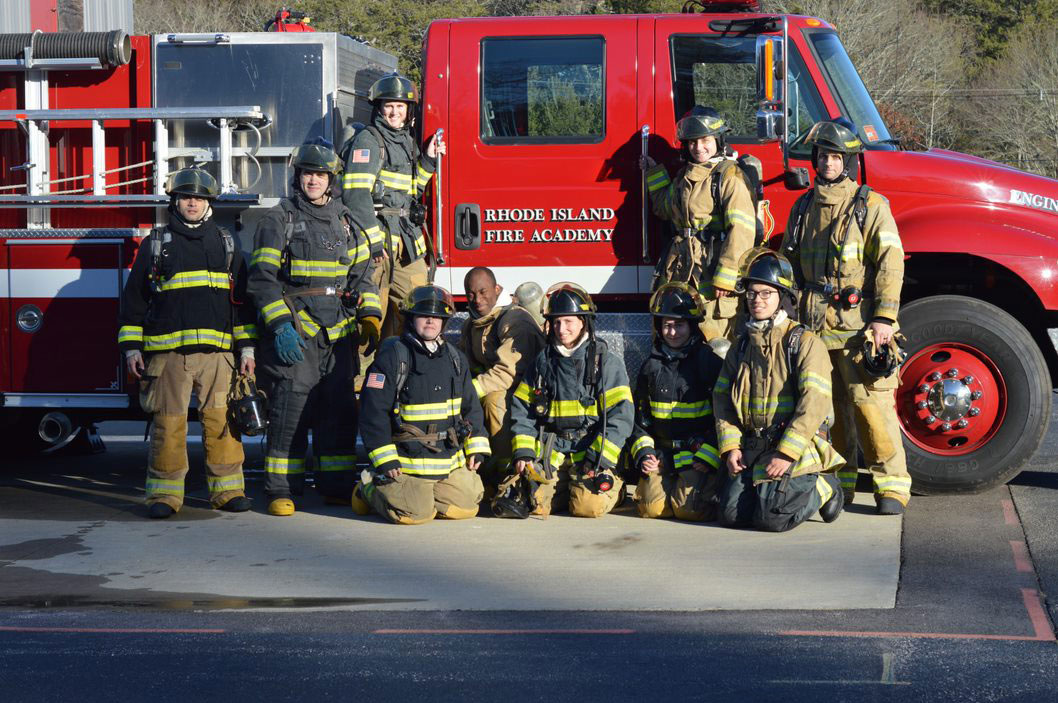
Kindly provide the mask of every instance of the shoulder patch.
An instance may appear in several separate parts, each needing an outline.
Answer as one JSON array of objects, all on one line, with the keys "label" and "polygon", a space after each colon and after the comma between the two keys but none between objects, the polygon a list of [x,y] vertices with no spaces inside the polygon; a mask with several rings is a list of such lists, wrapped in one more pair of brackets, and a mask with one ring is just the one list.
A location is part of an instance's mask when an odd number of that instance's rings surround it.
[{"label": "shoulder patch", "polygon": [[384,374],[376,372],[368,374],[365,380],[365,387],[369,388],[380,389],[380,390],[384,388],[386,378]]}]

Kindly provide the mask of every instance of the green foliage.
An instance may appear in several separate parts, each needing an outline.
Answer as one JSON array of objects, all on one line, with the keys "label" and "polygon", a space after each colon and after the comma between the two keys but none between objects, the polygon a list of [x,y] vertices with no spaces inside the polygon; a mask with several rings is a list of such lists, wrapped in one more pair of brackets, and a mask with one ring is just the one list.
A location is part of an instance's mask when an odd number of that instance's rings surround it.
[{"label": "green foliage", "polygon": [[600,67],[596,66],[531,67],[528,77],[528,136],[601,136],[603,131],[602,79]]},{"label": "green foliage", "polygon": [[1052,23],[1058,16],[1058,0],[962,0],[956,3],[945,0],[920,0],[925,9],[965,19],[974,33],[977,47],[976,54],[980,60],[993,61],[1000,57],[1010,41],[1020,28]]}]

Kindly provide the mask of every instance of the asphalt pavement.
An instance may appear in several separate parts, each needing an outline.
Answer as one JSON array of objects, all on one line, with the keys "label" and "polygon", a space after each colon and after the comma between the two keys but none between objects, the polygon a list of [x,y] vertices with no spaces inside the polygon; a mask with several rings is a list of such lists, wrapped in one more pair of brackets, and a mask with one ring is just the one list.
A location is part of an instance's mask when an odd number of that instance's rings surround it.
[{"label": "asphalt pavement", "polygon": [[[93,457],[47,457],[13,467],[0,477],[0,689],[3,700],[350,700],[669,700],[878,700],[1053,701],[1058,681],[1053,622],[1058,613],[1058,545],[1051,516],[1058,505],[1058,423],[1032,465],[1010,486],[975,496],[915,497],[906,516],[886,523],[861,506],[832,525],[809,523],[785,535],[763,535],[614,515],[596,522],[554,516],[547,522],[476,521],[396,528],[309,500],[290,522],[260,514],[228,516],[206,509],[201,475],[193,476],[190,506],[165,524],[146,520],[141,506],[143,445],[112,440],[107,453]],[[256,510],[263,505],[257,473],[250,472]],[[869,582],[878,593],[868,598],[850,586]],[[134,437],[143,425],[117,433]]]}]

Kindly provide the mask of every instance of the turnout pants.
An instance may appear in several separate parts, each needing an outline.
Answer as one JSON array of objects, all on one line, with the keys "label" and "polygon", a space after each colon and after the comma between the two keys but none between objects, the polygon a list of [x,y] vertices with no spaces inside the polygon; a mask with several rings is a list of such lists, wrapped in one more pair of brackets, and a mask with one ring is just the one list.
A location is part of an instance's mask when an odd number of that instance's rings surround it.
[{"label": "turnout pants", "polygon": [[230,352],[191,353],[167,352],[152,355],[140,383],[140,405],[152,418],[147,466],[146,503],[162,502],[179,511],[184,499],[184,485],[189,465],[186,446],[188,410],[191,394],[196,394],[202,428],[206,472],[211,504],[216,507],[244,494],[243,446],[227,422],[227,397],[234,374],[234,358]]},{"label": "turnout pants", "polygon": [[[670,242],[657,266],[654,285],[655,289],[665,282],[672,281],[685,282],[702,292],[704,300],[704,320],[699,326],[707,342],[715,338],[725,338],[734,341],[736,327],[736,319],[740,297],[732,295],[725,298],[717,298],[711,282],[716,268],[715,261],[721,243],[718,236],[711,237],[708,243],[696,236],[677,234]],[[710,246],[717,252],[711,256]]]},{"label": "turnout pants", "polygon": [[371,482],[360,487],[362,496],[375,512],[396,524],[414,525],[426,523],[437,517],[452,519],[468,519],[476,516],[483,493],[482,481],[475,472],[462,467],[452,471],[446,478],[436,480],[400,473],[395,481],[381,485]]},{"label": "turnout pants", "polygon": [[762,531],[781,532],[792,529],[812,516],[833,494],[834,490],[820,474],[811,473],[791,478],[788,474],[780,479],[763,481],[754,485],[753,476],[753,465],[771,452],[750,452],[743,449],[743,460],[747,468],[735,476],[726,475],[725,483],[721,491],[718,520],[721,524],[728,527],[753,527]]},{"label": "turnout pants", "polygon": [[895,498],[906,506],[910,498],[911,486],[895,403],[895,391],[899,383],[898,373],[882,380],[867,376],[859,362],[860,350],[841,349],[829,351],[833,368],[832,379],[835,418],[832,433],[835,449],[850,462],[838,474],[847,499],[851,499],[855,492],[857,469],[855,460],[857,440],[873,479],[875,498],[888,497]]},{"label": "turnout pants", "polygon": [[717,497],[722,481],[719,470],[710,468],[706,473],[690,468],[680,471],[661,471],[642,475],[637,485],[635,500],[638,513],[642,518],[667,518],[674,517],[681,520],[700,522],[716,520],[717,510]]},{"label": "turnout pants", "polygon": [[534,493],[535,507],[532,514],[546,517],[553,512],[559,512],[568,509],[571,515],[578,517],[597,518],[611,512],[624,495],[623,482],[615,472],[608,472],[614,479],[611,490],[603,492],[594,491],[587,483],[582,467],[573,464],[567,459],[565,463],[555,471],[552,480],[539,483]]},{"label": "turnout pants", "polygon": [[350,499],[354,481],[357,410],[352,383],[355,369],[355,336],[347,336],[330,345],[322,331],[307,341],[303,360],[291,366],[283,364],[275,355],[271,339],[261,347],[262,367],[270,380],[269,401],[270,405],[265,468],[265,492],[271,498],[286,498],[304,493],[308,431],[312,429],[316,488],[322,495],[346,501]]},{"label": "turnout pants", "polygon": [[507,391],[493,391],[480,399],[483,407],[485,428],[488,433],[491,452],[491,456],[478,471],[486,488],[487,493],[494,495],[498,484],[506,477],[511,463],[513,436],[510,429],[510,423],[508,395]]}]

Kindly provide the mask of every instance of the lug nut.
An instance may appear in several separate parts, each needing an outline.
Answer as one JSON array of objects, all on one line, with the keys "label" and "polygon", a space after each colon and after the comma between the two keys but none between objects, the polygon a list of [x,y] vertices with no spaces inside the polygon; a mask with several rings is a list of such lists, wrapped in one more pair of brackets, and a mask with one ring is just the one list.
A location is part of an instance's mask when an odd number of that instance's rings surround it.
[{"label": "lug nut", "polygon": [[924,400],[917,402],[917,407],[920,409],[927,409],[928,407],[928,402]]},{"label": "lug nut", "polygon": [[969,425],[968,421],[964,419],[960,419],[956,424],[956,428],[960,429],[964,429]]},{"label": "lug nut", "polygon": [[933,381],[939,381],[941,378],[941,374],[938,372],[934,372],[929,375],[928,380]]},{"label": "lug nut", "polygon": [[919,392],[924,393],[928,393],[930,390],[930,386],[926,384],[923,384],[918,387]]},{"label": "lug nut", "polygon": [[947,375],[952,378],[956,378],[959,374],[958,370],[954,368],[947,370]]},{"label": "lug nut", "polygon": [[946,422],[941,425],[941,430],[945,432],[949,431],[952,429],[952,425],[950,423]]},{"label": "lug nut", "polygon": [[967,414],[971,417],[977,417],[980,413],[980,409],[978,408],[970,408]]},{"label": "lug nut", "polygon": [[925,422],[928,424],[932,424],[936,422],[937,418],[933,415],[931,414],[925,418]]},{"label": "lug nut", "polygon": [[962,379],[963,383],[967,385],[969,385],[975,382],[975,378],[971,375],[968,375]]},{"label": "lug nut", "polygon": [[982,391],[973,391],[971,394],[971,399],[974,400],[979,400],[983,395]]}]

